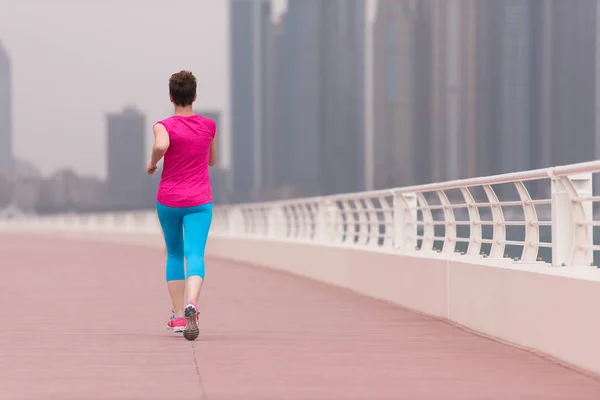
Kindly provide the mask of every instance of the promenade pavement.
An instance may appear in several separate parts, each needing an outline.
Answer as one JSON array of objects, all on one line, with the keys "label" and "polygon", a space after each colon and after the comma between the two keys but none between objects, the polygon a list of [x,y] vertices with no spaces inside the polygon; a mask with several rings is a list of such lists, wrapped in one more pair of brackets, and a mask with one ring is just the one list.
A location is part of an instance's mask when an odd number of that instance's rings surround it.
[{"label": "promenade pavement", "polygon": [[209,258],[201,303],[201,334],[197,341],[189,342],[165,329],[171,310],[164,279],[164,250],[159,246],[45,236],[0,235],[0,399],[12,400],[29,399],[83,400],[118,399],[301,400],[424,400],[428,399],[497,400],[596,400],[600,399],[600,380],[534,354],[472,334],[450,324],[391,305],[299,277],[257,267]]}]

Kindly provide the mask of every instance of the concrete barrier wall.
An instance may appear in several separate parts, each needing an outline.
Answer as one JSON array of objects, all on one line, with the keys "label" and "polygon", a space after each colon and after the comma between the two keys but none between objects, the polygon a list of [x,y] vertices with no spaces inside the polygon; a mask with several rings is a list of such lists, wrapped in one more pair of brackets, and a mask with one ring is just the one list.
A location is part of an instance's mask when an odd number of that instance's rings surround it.
[{"label": "concrete barrier wall", "polygon": [[206,252],[209,256],[251,263],[304,276],[451,321],[478,332],[519,346],[544,353],[579,368],[600,374],[600,314],[597,310],[600,305],[600,271],[596,268],[551,267],[546,264],[511,264],[508,260],[469,259],[463,256],[442,256],[432,252],[431,257],[416,256],[373,250],[325,246],[304,243],[225,236],[212,236]]}]

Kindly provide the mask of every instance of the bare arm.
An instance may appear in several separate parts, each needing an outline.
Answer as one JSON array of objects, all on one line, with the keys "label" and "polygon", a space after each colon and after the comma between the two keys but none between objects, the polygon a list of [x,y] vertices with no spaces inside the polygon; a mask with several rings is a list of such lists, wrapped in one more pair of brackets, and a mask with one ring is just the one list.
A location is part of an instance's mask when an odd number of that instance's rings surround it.
[{"label": "bare arm", "polygon": [[217,145],[217,136],[216,133],[211,143],[210,149],[209,166],[215,166],[217,161],[218,148]]},{"label": "bare arm", "polygon": [[155,138],[151,158],[149,164],[155,167],[162,158],[166,152],[170,144],[169,134],[163,124],[156,124],[153,129]]}]

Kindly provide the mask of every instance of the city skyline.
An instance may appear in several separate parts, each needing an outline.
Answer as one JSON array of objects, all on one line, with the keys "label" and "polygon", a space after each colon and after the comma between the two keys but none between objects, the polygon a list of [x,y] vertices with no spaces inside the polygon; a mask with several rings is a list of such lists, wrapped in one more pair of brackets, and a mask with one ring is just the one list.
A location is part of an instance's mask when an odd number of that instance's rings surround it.
[{"label": "city skyline", "polygon": [[[193,70],[198,79],[198,100],[195,107],[221,110],[224,116],[222,125],[220,146],[227,148],[228,120],[228,62],[227,5],[209,0],[183,0],[176,5],[186,9],[186,13],[178,13],[178,39],[156,27],[159,22],[172,12],[174,5],[155,0],[116,2],[36,2],[33,8],[29,2],[0,0],[0,40],[8,50],[12,64],[14,155],[37,164],[46,176],[64,168],[74,169],[80,174],[106,178],[105,113],[120,109],[127,104],[135,104],[148,116],[145,130],[147,141],[146,155],[150,151],[152,132],[150,124],[165,117],[171,108],[168,97],[168,77],[181,69]],[[110,29],[106,29],[106,20],[111,20]],[[222,161],[228,163],[226,152]],[[203,15],[211,15],[207,18],[198,18]]]},{"label": "city skyline", "polygon": [[[212,79],[213,87],[228,86],[229,92],[220,94],[223,106],[198,103],[196,109],[217,110],[220,118],[220,167],[232,169],[233,188],[244,196],[268,196],[263,192],[288,186],[305,195],[334,193],[423,183],[515,171],[592,159],[598,156],[597,100],[600,64],[596,48],[600,34],[597,0],[583,0],[568,8],[558,1],[512,0],[500,3],[492,0],[380,0],[375,12],[363,1],[309,1],[231,0],[224,14],[229,20],[224,57],[230,61],[222,80]],[[109,151],[94,135],[97,126],[84,116],[119,109],[127,103],[135,104],[147,117],[144,130],[146,156],[149,152],[152,123],[169,115],[165,81],[160,96],[125,103],[111,98],[109,107],[95,109],[89,104],[115,89],[140,95],[151,86],[158,93],[158,82],[147,85],[126,65],[121,72],[95,66],[87,73],[79,68],[99,59],[111,67],[117,60],[94,53],[107,50],[95,43],[81,53],[77,63],[64,61],[69,79],[41,80],[40,86],[54,84],[56,92],[38,90],[42,97],[50,93],[81,100],[71,102],[51,101],[41,112],[73,105],[70,113],[52,115],[47,124],[40,113],[26,122],[52,131],[25,146],[45,157],[21,157],[41,166],[46,174],[69,166],[85,176],[86,170],[69,164],[69,158],[52,150],[60,142],[60,150],[97,168],[107,162],[94,162],[95,156]],[[9,68],[14,59],[9,48],[10,60],[3,51],[5,93],[9,98],[22,68]],[[121,53],[127,48],[134,65],[142,59],[126,42],[116,46]],[[94,86],[105,82],[106,90],[98,95],[80,82]],[[17,115],[25,108],[4,100],[4,113],[12,107]],[[8,138],[19,144],[23,130],[17,129]],[[50,158],[58,165],[52,171],[42,167]],[[199,99],[204,98],[201,80],[207,77],[199,72]],[[102,80],[118,72],[125,78]],[[65,141],[66,132],[78,134]],[[153,3],[151,13],[162,7]],[[17,128],[25,119],[15,118]],[[111,7],[95,6],[105,12]],[[40,99],[30,95],[32,103]]]},{"label": "city skyline", "polygon": [[[180,16],[178,41],[153,25],[173,9],[173,5],[155,0],[146,1],[130,0],[118,4],[113,2],[77,3],[65,2],[51,3],[35,1],[35,7],[31,7],[31,0],[26,2],[0,0],[0,40],[8,50],[13,66],[13,148],[15,157],[26,160],[36,165],[46,177],[67,167],[81,174],[106,178],[107,168],[105,161],[106,149],[104,144],[105,112],[120,109],[127,104],[136,104],[148,115],[147,138],[152,138],[151,121],[161,120],[170,112],[166,84],[169,75],[181,69],[191,69],[199,79],[198,109],[219,109],[223,117],[220,132],[221,160],[225,166],[230,166],[230,146],[229,50],[228,1],[184,0],[177,5],[187,11]],[[273,18],[286,10],[287,0],[273,0]],[[88,91],[83,100],[77,91],[85,81]],[[166,57],[157,57],[158,52],[167,48],[171,50]],[[106,30],[104,22],[111,19],[111,30]],[[68,105],[70,98],[78,98],[76,105]],[[376,0],[369,0],[372,15]],[[199,23],[198,16],[210,15]],[[65,124],[65,115],[69,115],[70,124]],[[32,108],[38,118],[30,118]],[[189,48],[200,49],[190,53]],[[132,30],[133,23],[138,29]]]}]

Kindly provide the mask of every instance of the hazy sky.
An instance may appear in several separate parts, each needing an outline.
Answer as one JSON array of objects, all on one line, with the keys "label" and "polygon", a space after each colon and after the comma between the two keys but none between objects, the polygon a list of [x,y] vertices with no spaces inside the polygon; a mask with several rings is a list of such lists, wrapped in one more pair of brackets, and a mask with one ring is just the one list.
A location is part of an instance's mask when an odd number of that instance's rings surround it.
[{"label": "hazy sky", "polygon": [[[191,69],[199,80],[197,107],[224,111],[220,132],[222,139],[220,145],[227,148],[229,131],[228,120],[229,93],[228,64],[228,0],[180,0],[176,2],[161,0],[0,0],[0,39],[10,53],[13,68],[14,150],[17,156],[33,161],[47,174],[63,167],[71,167],[82,173],[105,177],[106,112],[120,111],[126,104],[136,104],[147,116],[147,152],[151,147],[151,123],[169,115],[172,110],[168,97],[168,79],[171,74],[182,69]],[[287,0],[275,0],[275,8],[278,12],[285,7]],[[230,161],[224,156],[225,165]]]},{"label": "hazy sky", "polygon": [[105,112],[120,110],[127,103],[135,104],[148,115],[148,149],[151,145],[151,123],[171,113],[167,84],[170,74],[182,69],[191,69],[199,79],[199,106],[226,110],[228,103],[228,61],[227,2],[222,0],[182,0],[175,2],[153,0],[0,0],[0,39],[9,50],[13,67],[15,155],[31,160],[47,173],[62,167],[74,167],[81,173],[105,176]]}]

